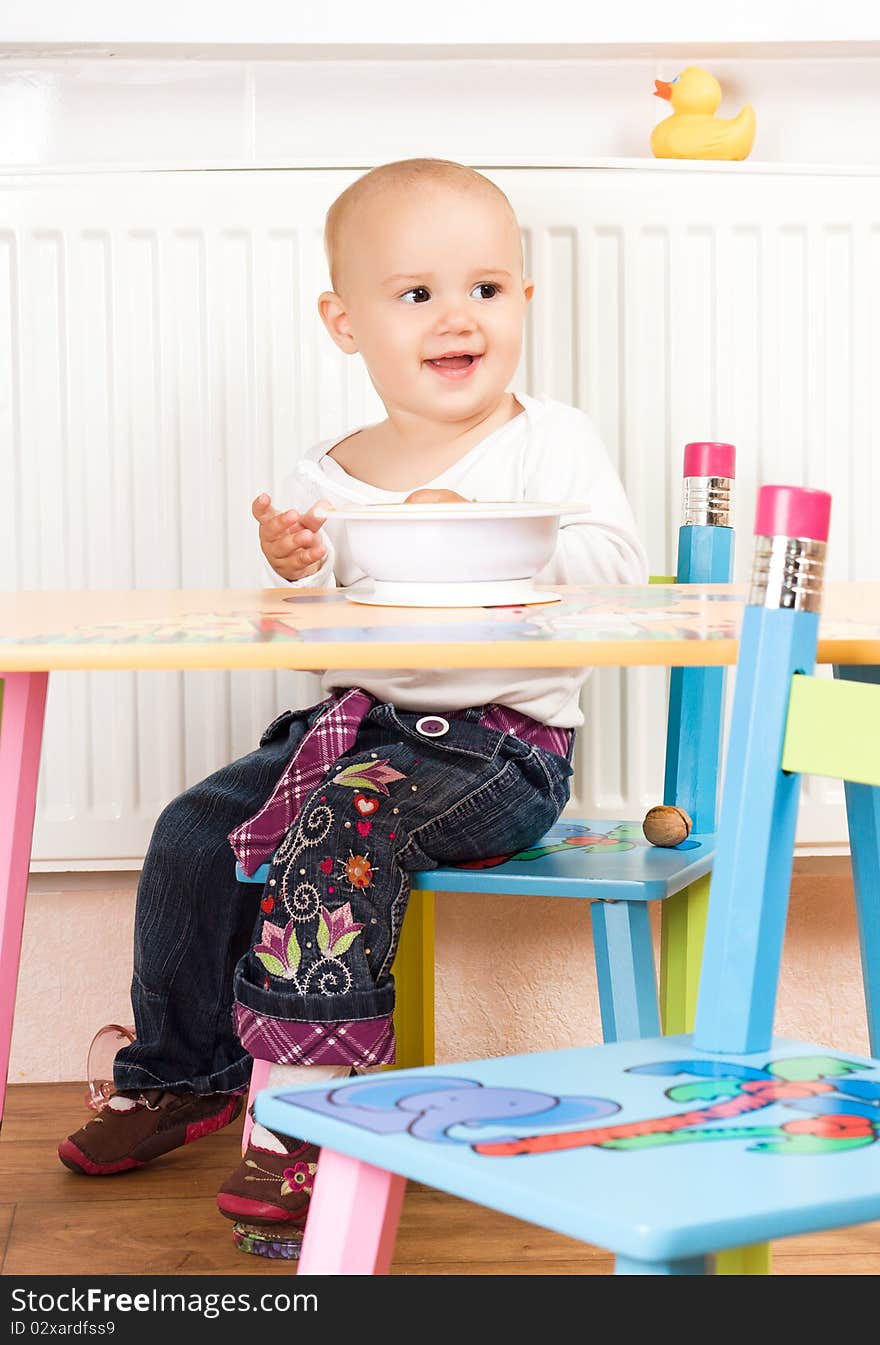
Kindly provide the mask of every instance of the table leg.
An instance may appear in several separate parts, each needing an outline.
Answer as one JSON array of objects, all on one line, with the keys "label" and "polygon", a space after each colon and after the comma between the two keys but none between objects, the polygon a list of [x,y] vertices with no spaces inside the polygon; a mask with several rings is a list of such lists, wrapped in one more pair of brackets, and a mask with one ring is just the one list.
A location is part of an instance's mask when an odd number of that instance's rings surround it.
[{"label": "table leg", "polygon": [[360,1275],[390,1275],[398,1225],[406,1188],[406,1178],[334,1151],[325,1146],[321,1150],[297,1274]]},{"label": "table leg", "polygon": [[26,894],[27,888],[48,675],[44,672],[2,674],[2,706],[0,710],[0,1119],[2,1117],[8,1071]]}]

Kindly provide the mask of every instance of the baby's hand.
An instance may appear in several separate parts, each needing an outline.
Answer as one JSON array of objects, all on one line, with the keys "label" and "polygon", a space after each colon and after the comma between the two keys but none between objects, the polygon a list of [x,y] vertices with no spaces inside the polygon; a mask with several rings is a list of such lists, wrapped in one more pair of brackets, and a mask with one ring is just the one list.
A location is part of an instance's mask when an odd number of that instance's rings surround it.
[{"label": "baby's hand", "polygon": [[429,504],[440,503],[469,502],[462,496],[452,491],[442,490],[420,489],[407,496],[403,503],[408,504]]},{"label": "baby's hand", "polygon": [[325,514],[333,509],[332,504],[324,500],[316,501],[307,513],[301,515],[292,510],[283,512],[275,510],[268,494],[262,494],[253,501],[252,512],[259,525],[259,538],[262,551],[271,566],[280,577],[288,581],[295,581],[313,574],[319,569],[327,549],[317,535],[324,521]]}]

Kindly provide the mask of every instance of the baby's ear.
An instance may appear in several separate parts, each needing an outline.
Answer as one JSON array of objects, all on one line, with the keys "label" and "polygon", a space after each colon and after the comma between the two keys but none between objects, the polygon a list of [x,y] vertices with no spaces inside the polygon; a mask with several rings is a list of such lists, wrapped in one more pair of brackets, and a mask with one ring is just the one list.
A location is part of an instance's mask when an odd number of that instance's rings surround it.
[{"label": "baby's ear", "polygon": [[343,300],[336,292],[326,291],[319,296],[318,309],[321,319],[331,337],[338,347],[346,353],[355,353],[358,349],[351,329],[349,317]]},{"label": "baby's ear", "polygon": [[531,280],[524,280],[523,285],[524,296],[528,304],[531,301],[534,295],[535,289],[535,282]]}]

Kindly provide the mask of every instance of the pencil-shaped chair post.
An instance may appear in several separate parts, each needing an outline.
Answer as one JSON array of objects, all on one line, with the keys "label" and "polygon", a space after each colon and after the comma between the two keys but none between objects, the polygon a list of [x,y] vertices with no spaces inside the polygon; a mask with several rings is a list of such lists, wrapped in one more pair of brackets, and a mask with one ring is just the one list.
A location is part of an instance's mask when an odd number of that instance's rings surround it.
[{"label": "pencil-shaped chair post", "polygon": [[[710,834],[716,830],[719,764],[726,674],[723,668],[676,668],[670,673],[663,803],[681,808],[690,815],[696,834]],[[736,464],[736,447],[728,442],[698,442],[685,444],[683,464],[682,518],[678,539],[677,582],[705,585],[731,582],[734,556],[733,495]],[[708,898],[709,874],[664,901],[661,908],[660,1011],[665,1032],[691,1031],[693,1025]]]},{"label": "pencil-shaped chair post", "polygon": [[792,675],[813,671],[831,500],[826,492],[766,485],[759,493],[751,590],[744,616],[724,785],[716,862],[713,876],[694,1037],[697,1050],[740,1053],[764,1050],[770,1045],[790,881],[801,776],[782,772],[781,763]]},{"label": "pencil-shaped chair post", "polygon": [[[721,711],[725,676],[723,668],[674,668],[671,673],[664,797],[664,802],[683,808],[691,816],[695,833],[710,833],[715,830],[718,767],[721,732]],[[679,531],[676,583],[728,584],[732,577],[734,539],[732,501],[735,472],[735,446],[727,443],[692,442],[685,445],[682,522]]]}]

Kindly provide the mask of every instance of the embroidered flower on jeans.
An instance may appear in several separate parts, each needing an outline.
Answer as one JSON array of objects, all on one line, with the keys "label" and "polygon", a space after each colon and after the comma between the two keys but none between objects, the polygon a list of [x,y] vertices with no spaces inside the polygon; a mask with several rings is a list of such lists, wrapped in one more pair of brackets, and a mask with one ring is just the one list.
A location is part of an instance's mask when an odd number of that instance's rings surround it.
[{"label": "embroidered flower on jeans", "polygon": [[352,985],[351,973],[338,956],[349,949],[364,927],[363,923],[353,921],[350,902],[333,911],[320,907],[316,937],[320,957],[300,977],[298,973],[302,958],[302,951],[291,919],[283,929],[267,920],[263,924],[260,943],[253,948],[254,954],[270,975],[292,983],[299,993],[337,994],[346,992]]},{"label": "embroidered flower on jeans", "polygon": [[339,876],[340,880],[347,880],[351,887],[357,890],[364,890],[373,884],[374,872],[370,859],[367,855],[356,855],[350,852],[348,860],[344,863],[342,871]]},{"label": "embroidered flower on jeans", "polygon": [[290,920],[283,930],[269,921],[264,922],[261,934],[262,942],[254,947],[254,954],[270,974],[288,980],[295,980],[297,971],[301,958],[301,952],[294,928],[294,921]]},{"label": "embroidered flower on jeans", "polygon": [[364,927],[363,923],[353,922],[351,904],[347,902],[332,913],[322,906],[318,924],[317,941],[319,949],[323,957],[337,957],[349,949],[357,936]]},{"label": "embroidered flower on jeans", "polygon": [[387,796],[389,792],[386,784],[406,778],[404,774],[389,765],[388,759],[383,759],[356,763],[349,765],[332,778],[331,783],[361,790],[371,790]]}]

